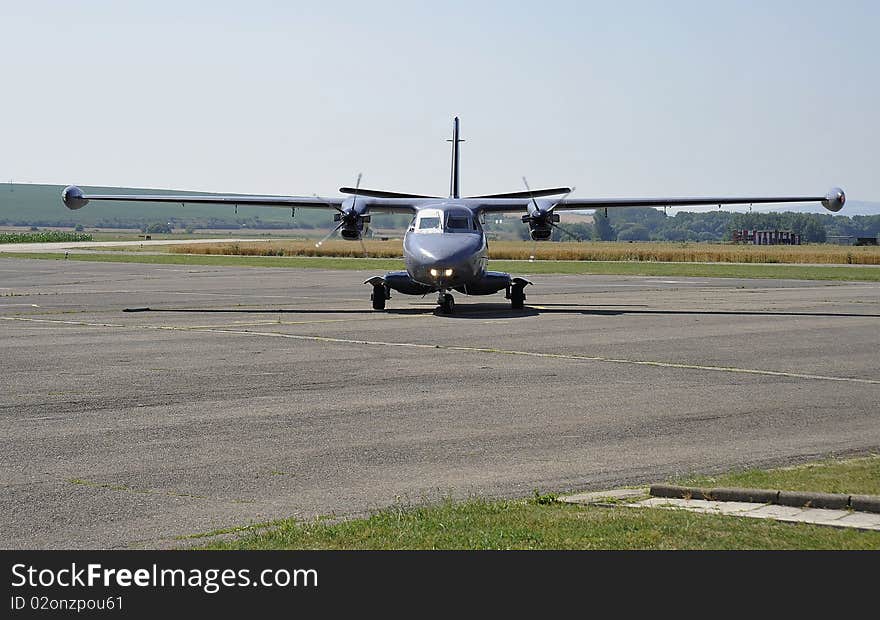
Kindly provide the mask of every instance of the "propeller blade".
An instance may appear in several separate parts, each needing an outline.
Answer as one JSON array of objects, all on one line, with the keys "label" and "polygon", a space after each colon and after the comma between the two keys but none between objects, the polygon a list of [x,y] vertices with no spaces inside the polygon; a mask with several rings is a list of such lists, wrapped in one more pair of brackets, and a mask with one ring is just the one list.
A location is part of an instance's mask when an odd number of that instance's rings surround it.
[{"label": "propeller blade", "polygon": [[313,194],[313,196],[322,202],[327,206],[336,210],[341,213],[345,213],[344,212],[340,207],[336,205],[331,203],[317,194]]},{"label": "propeller blade", "polygon": [[324,242],[330,238],[334,234],[344,225],[344,221],[340,221],[340,223],[334,228],[323,238],[318,242],[315,245],[316,248],[320,248]]},{"label": "propeller blade", "polygon": [[564,194],[561,198],[550,207],[548,208],[548,212],[550,212],[565,201],[570,194],[575,191],[576,187],[572,187],[568,192]]},{"label": "propeller blade", "polygon": [[358,173],[356,181],[355,192],[353,197],[352,206],[352,211],[355,212],[356,205],[358,196],[358,192],[362,177],[362,173]]},{"label": "propeller blade", "polygon": [[553,228],[558,229],[562,233],[574,239],[578,242],[581,242],[582,240],[580,237],[574,234],[562,227],[552,222],[548,222]]},{"label": "propeller blade", "polygon": [[[360,185],[362,178],[362,173],[358,173],[355,186],[355,191],[353,196],[351,212],[356,214],[356,204]],[[368,253],[364,241],[363,236],[365,229],[365,225],[358,231],[358,240],[361,246],[365,258],[368,258]]]},{"label": "propeller blade", "polygon": [[531,200],[536,210],[536,211],[540,212],[540,209],[532,192],[527,180],[525,176],[523,176],[522,179]]}]

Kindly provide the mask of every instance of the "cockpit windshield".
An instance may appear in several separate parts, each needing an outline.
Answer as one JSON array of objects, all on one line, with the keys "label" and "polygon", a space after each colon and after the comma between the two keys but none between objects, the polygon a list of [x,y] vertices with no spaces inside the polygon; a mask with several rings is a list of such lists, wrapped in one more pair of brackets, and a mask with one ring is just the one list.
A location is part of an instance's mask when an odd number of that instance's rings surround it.
[{"label": "cockpit windshield", "polygon": [[460,208],[453,208],[448,210],[438,209],[423,209],[418,213],[411,230],[420,233],[446,233],[477,232],[472,215],[468,210]]},{"label": "cockpit windshield", "polygon": [[422,231],[429,230],[439,229],[441,220],[440,217],[420,217],[418,224],[418,230]]},{"label": "cockpit windshield", "polygon": [[467,232],[473,230],[470,214],[455,212],[447,213],[446,226],[448,232]]}]

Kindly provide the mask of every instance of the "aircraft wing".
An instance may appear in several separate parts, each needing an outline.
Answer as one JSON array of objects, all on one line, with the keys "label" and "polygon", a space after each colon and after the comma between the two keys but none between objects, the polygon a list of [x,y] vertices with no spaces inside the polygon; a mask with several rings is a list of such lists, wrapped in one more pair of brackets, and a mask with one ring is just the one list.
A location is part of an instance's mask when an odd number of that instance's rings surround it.
[{"label": "aircraft wing", "polygon": [[[746,197],[677,197],[596,199],[590,198],[565,198],[560,201],[556,199],[535,198],[541,210],[579,210],[636,207],[668,207],[711,206],[819,202],[828,210],[836,212],[842,208],[846,200],[845,193],[839,188],[834,188],[823,196],[768,196]],[[531,199],[519,200],[504,199],[498,200],[487,199],[475,201],[474,207],[481,212],[521,212],[530,210]]]},{"label": "aircraft wing", "polygon": [[255,206],[293,208],[311,208],[336,209],[341,207],[344,199],[340,198],[332,198],[281,196],[238,195],[156,194],[86,194],[78,186],[68,186],[62,193],[62,201],[68,209],[75,210],[83,207],[93,200],[135,202],[226,205],[230,206]]},{"label": "aircraft wing", "polygon": [[399,194],[393,197],[387,196],[377,197],[362,194],[355,198],[335,197],[331,198],[315,197],[284,196],[197,194],[102,194],[84,193],[80,187],[68,186],[62,193],[62,201],[68,209],[77,210],[96,200],[105,201],[220,205],[231,206],[246,206],[329,209],[339,211],[355,206],[358,213],[365,215],[370,212],[377,213],[396,213],[411,214],[415,212],[420,204],[437,200]]},{"label": "aircraft wing", "polygon": [[766,196],[750,197],[693,197],[655,198],[590,199],[565,199],[554,208],[558,210],[597,209],[628,207],[673,207],[740,205],[787,203],[800,203],[819,202],[832,211],[839,211],[845,201],[845,193],[836,187],[824,196],[780,196],[770,197]]}]

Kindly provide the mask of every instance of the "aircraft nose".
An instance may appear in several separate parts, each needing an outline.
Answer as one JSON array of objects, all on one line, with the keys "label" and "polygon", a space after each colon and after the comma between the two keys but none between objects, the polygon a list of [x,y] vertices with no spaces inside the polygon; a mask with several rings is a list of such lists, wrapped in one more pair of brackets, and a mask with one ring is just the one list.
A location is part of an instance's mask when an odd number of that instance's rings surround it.
[{"label": "aircraft nose", "polygon": [[419,235],[406,250],[412,261],[411,275],[418,281],[426,283],[434,283],[440,280],[451,283],[474,277],[479,269],[479,257],[482,246],[481,238],[477,235],[463,234],[445,234],[443,235]]},{"label": "aircraft nose", "polygon": [[422,262],[432,261],[438,263],[454,265],[468,259],[481,248],[480,239],[476,235],[462,234],[455,235],[425,235],[423,239],[418,240],[417,254]]}]

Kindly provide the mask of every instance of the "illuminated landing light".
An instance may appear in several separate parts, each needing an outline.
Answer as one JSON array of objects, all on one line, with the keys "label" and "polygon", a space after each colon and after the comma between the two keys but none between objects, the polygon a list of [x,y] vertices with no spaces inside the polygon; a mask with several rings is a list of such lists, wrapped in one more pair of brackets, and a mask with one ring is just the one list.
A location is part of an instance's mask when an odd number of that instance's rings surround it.
[{"label": "illuminated landing light", "polygon": [[436,277],[439,275],[439,271],[436,269],[432,268],[431,270],[430,268],[430,275],[434,277]]},{"label": "illuminated landing light", "polygon": [[444,275],[447,277],[449,277],[453,275],[453,269],[449,268],[444,271]]}]

